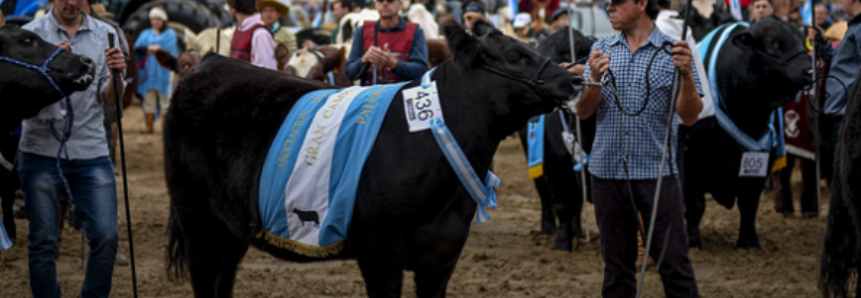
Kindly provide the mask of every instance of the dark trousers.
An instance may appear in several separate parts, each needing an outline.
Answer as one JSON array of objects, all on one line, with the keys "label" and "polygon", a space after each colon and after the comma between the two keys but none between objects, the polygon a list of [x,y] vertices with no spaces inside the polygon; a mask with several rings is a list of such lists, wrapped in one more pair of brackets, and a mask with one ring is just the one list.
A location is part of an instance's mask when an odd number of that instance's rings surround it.
[{"label": "dark trousers", "polygon": [[[638,256],[637,235],[637,217],[631,205],[630,193],[625,180],[602,179],[593,176],[592,185],[594,206],[598,225],[601,235],[601,250],[605,264],[602,297],[634,297],[636,290],[636,275],[638,271],[634,264]],[[662,280],[666,297],[699,297],[694,272],[688,254],[688,239],[685,230],[683,197],[676,176],[666,176],[662,182],[661,194],[650,255],[655,261],[659,260],[662,247],[667,242],[667,249],[659,270]],[[645,223],[644,229],[648,229],[658,179],[632,180],[633,197]],[[665,239],[669,228],[669,240]]]},{"label": "dark trousers", "polygon": [[791,175],[795,167],[796,159],[800,161],[800,168],[802,173],[801,196],[801,210],[805,213],[818,212],[816,197],[817,182],[816,179],[816,165],[815,161],[797,157],[793,155],[787,155],[787,167],[778,171],[777,175],[773,175],[772,178],[774,189],[775,210],[780,213],[789,214],[794,213],[795,209],[793,205],[793,196],[792,187],[790,181]]}]

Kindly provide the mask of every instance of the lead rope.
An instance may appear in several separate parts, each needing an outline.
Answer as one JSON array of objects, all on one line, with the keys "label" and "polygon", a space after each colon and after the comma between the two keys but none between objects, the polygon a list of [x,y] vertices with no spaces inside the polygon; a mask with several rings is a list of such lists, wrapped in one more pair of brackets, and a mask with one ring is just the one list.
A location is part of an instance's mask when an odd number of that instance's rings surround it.
[{"label": "lead rope", "polygon": [[[581,160],[583,163],[580,174],[581,179],[582,202],[581,209],[583,213],[584,223],[583,228],[585,229],[586,239],[586,243],[590,242],[590,235],[588,221],[588,211],[586,207],[587,195],[587,185],[586,176],[587,174],[585,160],[586,162],[586,155],[585,150],[582,150],[585,146],[583,142],[581,125],[581,121],[579,117],[575,117],[575,124],[578,144],[581,146]],[[569,35],[570,55],[571,61],[576,61],[571,65],[575,65],[577,60],[576,55],[574,35],[574,29],[569,25]],[[569,0],[568,11],[569,17],[574,15],[573,5],[573,0]],[[566,132],[567,130],[567,124],[566,126]]]}]

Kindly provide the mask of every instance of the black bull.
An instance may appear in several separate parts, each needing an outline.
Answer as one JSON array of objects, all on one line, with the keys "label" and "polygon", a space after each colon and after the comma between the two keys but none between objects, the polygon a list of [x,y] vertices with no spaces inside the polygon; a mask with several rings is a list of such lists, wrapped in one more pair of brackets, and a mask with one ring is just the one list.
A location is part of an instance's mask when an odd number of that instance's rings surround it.
[{"label": "black bull", "polygon": [[[292,77],[214,55],[208,55],[193,73],[178,85],[164,125],[165,169],[172,210],[168,251],[172,268],[181,273],[188,268],[196,297],[230,297],[238,264],[251,244],[279,258],[297,261],[314,261],[273,246],[255,237],[261,229],[257,203],[258,182],[263,161],[282,122],[296,101],[310,91],[326,88],[323,84]],[[442,297],[468,235],[477,205],[463,187],[429,132],[409,133],[403,110],[403,97],[398,94],[388,112],[361,176],[346,248],[338,257],[356,257],[370,297],[396,297],[401,295],[404,269],[414,271],[418,297]],[[478,174],[486,172],[499,142],[524,124],[529,117],[549,111],[578,92],[582,78],[551,64],[538,77],[545,82],[535,87],[487,71],[486,64],[507,73],[530,78],[546,60],[526,45],[504,35],[484,22],[477,23],[472,36],[455,23],[449,22],[444,29],[454,58],[437,67],[433,77],[437,82],[447,124]],[[416,86],[420,82],[414,81],[404,88]]]},{"label": "black bull", "polygon": [[[775,17],[766,17],[746,29],[739,27],[733,31],[716,57],[708,57],[709,53],[699,53],[708,59],[717,59],[716,76],[721,108],[743,133],[757,139],[767,133],[770,113],[793,98],[803,87],[811,82],[810,74],[811,62],[803,44],[803,37],[796,27]],[[749,177],[739,178],[739,167],[744,150],[733,138],[717,125],[712,117],[699,122],[680,136],[679,157],[682,165],[688,233],[691,247],[702,247],[699,228],[705,207],[704,193],[710,192],[715,200],[728,208],[732,208],[737,198],[741,215],[737,247],[759,249],[760,245],[755,228],[755,220],[760,195],[766,177]],[[769,171],[775,160],[775,152],[771,152],[768,167]]]},{"label": "black bull", "polygon": [[[61,95],[42,74],[35,70],[5,61],[0,61],[0,123],[0,153],[10,162],[14,162],[18,139],[10,133],[25,119],[35,116],[42,109],[62,99]],[[57,50],[57,46],[48,43],[31,31],[22,30],[10,25],[0,27],[0,56],[33,65],[40,66]],[[67,94],[86,89],[93,82],[95,70],[93,61],[89,58],[64,51],[48,64],[50,78],[55,81],[63,93]],[[17,188],[17,181],[12,172],[0,165],[0,195],[3,199],[3,222],[11,238],[16,238],[16,227],[12,211],[14,192]]]},{"label": "black bull", "polygon": [[[858,240],[861,238],[861,193],[861,127],[861,77],[857,75],[847,98],[847,105],[835,156],[833,178],[827,224],[827,231],[821,256],[819,286],[825,297],[847,297],[847,283],[855,275],[859,274],[861,250]],[[861,283],[856,283],[855,297],[861,297]]]},{"label": "black bull", "polygon": [[[544,141],[544,175],[533,180],[540,197],[542,206],[541,233],[546,235],[557,234],[552,250],[573,251],[572,241],[576,238],[582,238],[581,215],[583,200],[579,173],[573,170],[574,160],[563,139],[562,134],[566,129],[576,137],[575,116],[564,108],[561,114],[557,111],[545,114]],[[574,60],[571,56],[570,27],[564,26],[540,42],[537,52],[549,58],[555,63],[570,63]],[[580,60],[587,57],[594,42],[578,31],[574,29],[575,56]],[[582,121],[582,130],[584,143],[583,148],[587,153],[591,151],[591,146],[595,132],[595,117]],[[517,131],[525,152],[529,150],[526,144],[526,128]],[[557,215],[559,219],[558,230],[556,223]]]}]

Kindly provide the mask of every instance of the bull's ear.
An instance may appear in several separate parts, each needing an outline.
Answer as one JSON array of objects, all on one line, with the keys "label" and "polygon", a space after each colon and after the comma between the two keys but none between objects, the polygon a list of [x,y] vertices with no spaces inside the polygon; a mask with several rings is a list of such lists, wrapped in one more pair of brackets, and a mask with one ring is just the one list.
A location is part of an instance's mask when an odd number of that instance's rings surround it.
[{"label": "bull's ear", "polygon": [[456,61],[472,61],[472,58],[477,54],[479,47],[479,43],[477,39],[474,35],[470,34],[458,23],[450,16],[443,21],[445,37],[448,42],[448,47],[453,56]]},{"label": "bull's ear", "polygon": [[473,32],[474,32],[476,36],[481,36],[489,34],[497,30],[496,29],[491,23],[490,23],[483,20],[477,20],[473,25]]},{"label": "bull's ear", "polygon": [[753,40],[753,36],[750,32],[746,31],[738,35],[734,37],[733,37],[732,41],[734,45],[740,48],[746,49],[750,49],[752,46]]},{"label": "bull's ear", "polygon": [[177,70],[177,58],[165,50],[159,49],[155,54],[156,59],[161,66],[169,70],[176,72]]}]

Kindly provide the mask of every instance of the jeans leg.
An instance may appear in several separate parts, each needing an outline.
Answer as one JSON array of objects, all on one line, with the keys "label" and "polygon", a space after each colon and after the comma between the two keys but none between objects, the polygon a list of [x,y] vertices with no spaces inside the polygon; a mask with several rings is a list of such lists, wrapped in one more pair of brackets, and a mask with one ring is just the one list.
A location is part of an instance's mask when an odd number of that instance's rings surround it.
[{"label": "jeans leg", "polygon": [[[61,296],[61,292],[57,279],[55,258],[57,253],[56,248],[58,239],[59,217],[59,198],[64,191],[58,172],[55,159],[28,154],[23,154],[21,161],[20,168],[22,187],[26,197],[26,208],[29,221],[28,246],[28,259],[30,275],[30,285],[34,298],[57,298]],[[64,171],[68,170],[64,166]]]},{"label": "jeans leg", "polygon": [[601,251],[605,264],[602,291],[602,297],[635,297],[636,288],[635,265],[638,253],[637,240],[637,218],[631,206],[627,186],[624,181],[603,179],[592,176],[593,203],[600,233]]},{"label": "jeans leg", "polygon": [[[699,297],[697,285],[691,261],[688,256],[688,238],[685,230],[683,198],[678,179],[674,176],[666,176],[663,180],[661,187],[661,192],[650,253],[651,257],[657,261],[661,258],[661,251],[666,243],[666,250],[658,272],[661,276],[664,288],[665,296],[674,298],[681,297],[691,298]],[[657,179],[636,181],[634,189],[647,234],[651,218],[654,196],[657,185]]]},{"label": "jeans leg", "polygon": [[117,197],[116,184],[111,163],[109,157],[102,157],[96,159],[80,161],[75,161],[75,182],[72,188],[74,196],[73,202],[82,212],[86,226],[86,234],[90,247],[85,280],[82,291],[82,297],[94,297],[105,298],[109,296],[112,283],[112,278],[118,243],[117,212]]}]

